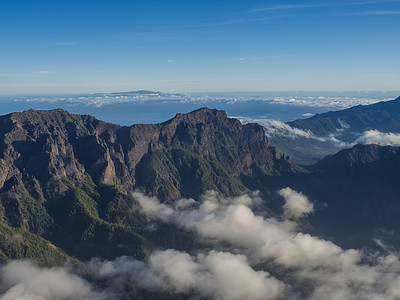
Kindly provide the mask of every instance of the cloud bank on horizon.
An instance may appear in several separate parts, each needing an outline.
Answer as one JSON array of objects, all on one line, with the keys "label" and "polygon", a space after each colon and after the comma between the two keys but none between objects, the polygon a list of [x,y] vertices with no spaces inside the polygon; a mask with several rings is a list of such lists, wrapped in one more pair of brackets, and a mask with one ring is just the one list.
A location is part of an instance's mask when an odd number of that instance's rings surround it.
[{"label": "cloud bank on horizon", "polygon": [[[201,104],[214,103],[224,103],[230,105],[254,101],[261,101],[274,104],[309,107],[323,107],[339,109],[347,108],[358,105],[367,105],[376,103],[382,101],[392,100],[392,98],[379,96],[380,97],[350,96],[321,96],[321,92],[315,92],[314,96],[304,94],[304,96],[299,95],[290,95],[286,92],[287,96],[277,96],[272,93],[231,93],[207,94],[209,93],[191,95],[186,93],[178,93],[172,94],[168,93],[145,91],[138,92],[104,93],[82,95],[33,97],[23,98],[15,98],[14,102],[39,103],[60,103],[72,105],[76,105],[100,107],[124,103],[143,104],[154,102],[177,103],[197,103]],[[292,93],[297,94],[297,92]]]}]

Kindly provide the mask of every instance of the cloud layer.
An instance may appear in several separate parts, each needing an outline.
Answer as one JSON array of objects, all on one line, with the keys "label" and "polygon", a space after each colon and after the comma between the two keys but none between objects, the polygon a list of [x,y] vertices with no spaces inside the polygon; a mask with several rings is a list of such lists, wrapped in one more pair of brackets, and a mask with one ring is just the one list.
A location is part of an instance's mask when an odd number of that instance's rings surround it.
[{"label": "cloud layer", "polygon": [[[297,128],[291,126],[283,122],[275,120],[269,119],[256,119],[244,117],[235,117],[245,124],[251,122],[261,124],[265,129],[266,135],[270,137],[277,136],[294,139],[301,138],[310,139],[322,142],[329,142],[338,147],[346,147],[350,145],[338,139],[334,134],[330,134],[324,137],[319,136],[315,135],[312,131],[308,130],[304,130]],[[343,130],[344,126],[340,123],[342,127],[337,131],[339,132]],[[347,125],[343,123],[346,127]]]},{"label": "cloud layer", "polygon": [[[79,105],[99,107],[124,103],[133,103],[138,104],[159,101],[161,102],[166,101],[174,103],[201,103],[205,105],[208,103],[223,103],[228,104],[243,103],[251,101],[261,101],[273,104],[277,104],[295,106],[322,107],[341,109],[350,107],[361,104],[366,105],[388,100],[391,99],[378,99],[366,97],[322,96],[312,96],[308,95],[300,96],[287,95],[283,96],[277,96],[270,93],[262,93],[243,95],[210,95],[206,94],[202,95],[176,94],[171,94],[159,92],[139,93],[122,92],[120,93],[101,93],[88,95],[61,97],[43,97],[24,99],[16,99],[15,101],[37,102],[58,103],[66,103],[72,105]],[[167,62],[174,64],[175,60],[168,59]],[[243,60],[243,57],[238,60]]]},{"label": "cloud layer", "polygon": [[400,281],[400,263],[397,255],[392,254],[385,256],[368,255],[362,251],[353,249],[345,250],[331,242],[297,231],[297,223],[287,220],[287,216],[300,217],[313,211],[312,205],[305,196],[289,188],[285,188],[277,192],[285,198],[284,213],[281,220],[272,217],[258,214],[256,207],[261,203],[258,195],[251,196],[247,195],[229,199],[222,198],[215,193],[210,192],[203,196],[202,201],[182,210],[160,203],[156,198],[149,198],[136,192],[134,196],[141,204],[145,213],[154,218],[194,231],[204,238],[230,244],[229,252],[246,256],[249,268],[257,266],[277,276],[268,280],[279,280],[281,284],[273,285],[281,292],[277,299],[286,297],[310,299],[396,299],[400,290],[397,285]]},{"label": "cloud layer", "polygon": [[345,250],[331,242],[299,231],[298,220],[313,212],[313,204],[301,193],[287,187],[276,192],[284,199],[281,216],[273,216],[268,213],[258,192],[238,197],[226,198],[211,190],[203,195],[200,200],[182,199],[169,206],[153,197],[148,197],[138,192],[132,194],[140,204],[144,213],[161,227],[164,222],[195,233],[206,243],[203,248],[187,252],[171,249],[154,251],[145,263],[130,257],[120,257],[112,261],[90,260],[89,265],[98,281],[104,283],[101,293],[66,268],[40,269],[26,261],[15,261],[2,266],[0,270],[0,286],[3,299],[102,299],[106,298],[121,299],[132,296],[141,290],[171,295],[177,294],[186,297],[217,299],[318,299],[400,299],[400,261],[397,253],[388,253],[384,255],[372,254],[353,249]]},{"label": "cloud layer", "polygon": [[283,207],[284,215],[289,218],[300,218],[314,211],[313,204],[301,193],[295,191],[288,187],[278,191],[278,194],[282,196],[285,200],[285,203]]},{"label": "cloud layer", "polygon": [[13,300],[17,299],[24,300],[42,300],[85,299],[92,300],[99,299],[106,299],[105,294],[94,292],[91,286],[78,276],[71,273],[69,269],[65,268],[55,268],[51,269],[45,268],[41,269],[28,261],[13,261],[0,267],[0,296],[2,300]]},{"label": "cloud layer", "polygon": [[264,271],[256,271],[250,267],[247,258],[242,255],[233,254],[228,252],[211,251],[205,254],[200,254],[196,256],[192,256],[187,253],[170,249],[165,251],[157,251],[151,255],[147,264],[124,257],[119,258],[113,261],[102,262],[95,260],[91,262],[92,269],[114,283],[112,287],[121,289],[124,282],[128,281],[138,287],[152,290],[156,289],[162,291],[172,293],[195,293],[204,297],[210,297],[214,299],[238,300],[243,299],[275,299],[281,295],[284,289],[284,285]]},{"label": "cloud layer", "polygon": [[368,130],[370,131],[365,131],[356,141],[356,143],[367,144],[376,144],[384,146],[389,145],[396,146],[400,146],[400,133],[384,133],[377,130]]}]

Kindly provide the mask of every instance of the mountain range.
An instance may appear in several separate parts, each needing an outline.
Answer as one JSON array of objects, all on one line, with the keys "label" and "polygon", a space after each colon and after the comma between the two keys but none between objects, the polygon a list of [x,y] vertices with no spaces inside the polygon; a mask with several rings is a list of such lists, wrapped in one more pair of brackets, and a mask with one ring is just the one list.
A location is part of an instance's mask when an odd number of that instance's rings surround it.
[{"label": "mountain range", "polygon": [[[389,138],[392,144],[394,135],[400,133],[400,96],[396,100],[384,101],[369,105],[359,105],[343,110],[329,112],[315,115],[309,118],[296,120],[286,123],[290,131],[282,131],[278,130],[271,137],[271,142],[279,148],[289,154],[293,161],[302,164],[310,164],[315,163],[327,155],[335,153],[341,149],[351,147],[358,143],[375,143],[383,145],[387,144]],[[395,136],[396,141],[396,145],[400,145]],[[292,130],[300,130],[296,132]]]},{"label": "mountain range", "polygon": [[[308,197],[313,206],[313,214],[293,219],[302,231],[334,242],[345,249],[368,247],[377,251],[386,243],[395,246],[399,243],[400,181],[400,147],[357,144],[326,157],[314,164],[301,167],[292,162],[289,157],[270,144],[263,127],[255,123],[243,124],[237,119],[229,118],[224,111],[202,108],[190,113],[177,115],[164,123],[126,126],[121,126],[100,121],[88,115],[74,115],[64,110],[38,111],[32,110],[0,116],[0,261],[4,262],[24,258],[33,259],[43,266],[63,266],[67,263],[76,266],[88,279],[92,275],[85,262],[95,257],[112,260],[118,257],[129,256],[145,262],[156,249],[173,249],[185,251],[209,248],[209,243],[195,237],[195,233],[170,222],[160,222],[151,214],[143,213],[142,206],[135,193],[141,193],[150,206],[158,198],[162,204],[177,208],[202,201],[202,210],[209,211],[214,206],[203,207],[204,198],[210,190],[234,201],[234,197],[259,191],[262,214],[278,219],[287,212],[282,196],[289,187]],[[339,132],[341,136],[356,136],[359,132],[373,129],[392,133],[396,130],[400,97],[394,101],[319,115],[303,121],[298,120],[288,124],[293,128],[313,131],[320,136]],[[167,216],[172,212],[163,206],[153,206],[152,210]],[[143,293],[144,300],[161,296]],[[175,298],[175,294],[163,294],[164,298]],[[298,146],[292,139],[292,149]],[[279,277],[279,271],[269,270]]]},{"label": "mountain range", "polygon": [[[80,258],[87,258],[97,255],[107,257],[131,253],[140,258],[151,248],[159,245],[158,237],[161,233],[144,231],[148,221],[141,215],[134,212],[136,204],[130,195],[130,191],[137,189],[168,202],[185,197],[197,197],[209,189],[228,195],[237,195],[248,191],[244,178],[256,178],[260,175],[278,176],[305,171],[292,163],[275,148],[270,146],[262,127],[256,124],[243,125],[237,120],[228,118],[224,112],[203,108],[188,114],[178,114],[172,119],[164,123],[151,125],[136,125],[125,127],[102,122],[88,115],[73,115],[63,110],[43,111],[30,110],[0,117],[1,142],[0,147],[0,209],[1,225],[8,230],[23,230],[44,238],[70,255]],[[0,247],[2,257],[17,258],[9,245],[5,240]]]}]

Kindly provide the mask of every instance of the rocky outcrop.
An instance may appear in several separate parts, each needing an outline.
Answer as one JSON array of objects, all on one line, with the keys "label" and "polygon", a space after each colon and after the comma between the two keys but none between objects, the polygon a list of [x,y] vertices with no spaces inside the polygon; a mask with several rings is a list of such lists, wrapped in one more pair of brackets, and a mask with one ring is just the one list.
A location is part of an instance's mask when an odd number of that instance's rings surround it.
[{"label": "rocky outcrop", "polygon": [[[237,120],[228,118],[225,112],[203,108],[188,114],[178,114],[172,119],[164,123],[124,127],[100,121],[88,115],[73,115],[64,110],[40,111],[31,110],[20,113],[14,113],[0,117],[0,223],[9,226],[44,237],[71,255],[86,259],[97,255],[107,258],[123,255],[133,255],[138,258],[143,258],[153,246],[176,247],[176,243],[191,244],[185,234],[180,233],[170,240],[164,238],[163,230],[173,235],[175,231],[161,228],[155,232],[145,231],[148,220],[137,212],[137,204],[131,197],[129,192],[137,188],[149,195],[156,196],[165,201],[171,201],[184,197],[196,197],[208,190],[215,190],[227,195],[234,195],[248,191],[243,183],[259,176],[275,176],[297,172],[299,168],[292,164],[274,148],[270,146],[262,127],[256,124],[243,125]],[[7,243],[0,240],[0,249],[8,249]]]},{"label": "rocky outcrop", "polygon": [[[38,182],[38,193],[46,198],[54,196],[55,188],[53,183],[57,182],[56,194],[64,192],[68,187],[91,179],[96,183],[114,185],[125,190],[141,187],[147,189],[152,194],[166,198],[177,198],[181,196],[180,183],[176,183],[170,187],[176,191],[170,195],[159,195],[156,190],[150,190],[145,186],[138,186],[136,173],[138,166],[142,165],[155,153],[170,153],[177,150],[185,150],[197,155],[208,162],[214,162],[233,177],[251,176],[258,172],[274,175],[295,172],[297,167],[293,165],[274,148],[270,147],[262,127],[257,124],[242,125],[238,120],[230,118],[222,111],[203,108],[187,114],[178,114],[172,119],[162,124],[150,125],[134,125],[130,127],[124,127],[99,121],[90,116],[73,115],[63,110],[43,111],[28,110],[22,113],[14,113],[0,118],[0,133],[2,137],[0,144],[0,187],[4,187],[6,182],[19,174],[31,177]],[[141,185],[149,179],[145,179],[140,181]],[[164,172],[159,169],[154,172]]]}]

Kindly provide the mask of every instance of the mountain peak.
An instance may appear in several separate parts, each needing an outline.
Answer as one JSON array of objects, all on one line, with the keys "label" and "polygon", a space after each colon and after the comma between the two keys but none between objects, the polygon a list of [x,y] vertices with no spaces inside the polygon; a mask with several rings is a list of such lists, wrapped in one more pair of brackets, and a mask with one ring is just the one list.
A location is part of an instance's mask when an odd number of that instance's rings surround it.
[{"label": "mountain peak", "polygon": [[400,148],[392,146],[380,146],[375,144],[371,144],[367,145],[358,144],[353,147],[349,149],[344,149],[333,155],[329,155],[313,166],[316,169],[329,169],[348,168],[354,166],[367,164],[387,159],[392,158],[400,154]]},{"label": "mountain peak", "polygon": [[[232,176],[247,176],[259,171],[273,175],[297,172],[297,168],[274,148],[269,146],[268,140],[262,127],[257,124],[242,125],[239,120],[228,118],[226,112],[216,109],[202,108],[186,114],[178,114],[169,121],[156,125],[148,124],[125,127],[106,123],[89,116],[72,114],[62,109],[47,111],[30,110],[5,116],[0,124],[0,131],[5,135],[0,147],[4,152],[0,153],[13,170],[5,173],[0,172],[0,187],[9,179],[7,174],[15,175],[26,172],[40,181],[49,180],[55,176],[67,176],[69,182],[79,182],[88,176],[98,183],[115,185],[126,189],[145,186],[152,194],[165,199],[179,198],[185,185],[177,174],[184,171],[184,165],[174,171],[161,169],[167,166],[172,166],[179,161],[183,164],[190,156],[192,160],[198,160],[199,167],[209,164],[213,170],[221,169]],[[166,188],[166,192],[160,192],[163,185],[159,182],[171,182],[170,189]],[[157,162],[153,173],[148,165]],[[161,177],[167,181],[156,180],[152,176]],[[151,184],[141,184],[145,177]],[[138,169],[143,171],[139,177]],[[188,192],[187,196],[194,196]]]},{"label": "mountain peak", "polygon": [[79,116],[74,115],[63,109],[59,108],[51,110],[37,110],[31,109],[21,112],[15,112],[8,115],[13,122],[19,122],[23,123],[27,122],[36,123],[40,123],[46,121],[63,120],[75,119]]},{"label": "mountain peak", "polygon": [[[198,109],[188,113],[183,113],[185,114],[180,113],[176,114],[175,117],[165,122],[166,123],[192,122],[199,123],[204,123],[211,122],[212,120],[216,121],[218,118],[218,120],[223,122],[228,120],[226,112],[222,110],[212,109],[211,109],[207,107],[203,107],[203,108]],[[236,122],[240,122],[237,120],[233,121]],[[230,120],[234,120],[232,119],[228,119]]]},{"label": "mountain peak", "polygon": [[226,114],[225,111],[216,109],[212,109],[207,107],[203,107],[188,113],[185,115],[199,115],[212,114],[216,116],[225,116],[226,118]]}]

